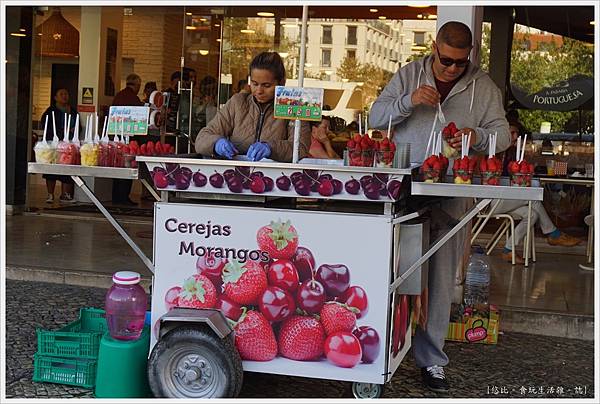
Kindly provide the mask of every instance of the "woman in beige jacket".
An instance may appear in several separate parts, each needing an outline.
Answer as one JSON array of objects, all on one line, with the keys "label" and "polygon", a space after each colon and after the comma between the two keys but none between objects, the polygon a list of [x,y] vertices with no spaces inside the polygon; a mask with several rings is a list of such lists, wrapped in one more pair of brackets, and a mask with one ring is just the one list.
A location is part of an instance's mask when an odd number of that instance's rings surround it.
[{"label": "woman in beige jacket", "polygon": [[[237,154],[246,154],[249,159],[255,161],[267,158],[283,162],[292,162],[294,125],[292,121],[274,118],[274,97],[276,85],[285,85],[285,68],[282,60],[277,52],[263,52],[255,57],[250,65],[250,83],[251,93],[236,93],[219,111],[213,120],[198,133],[195,146],[198,153],[210,157],[222,157],[230,159]],[[299,149],[299,158],[307,157],[311,139],[310,128],[308,122],[302,122]]]}]

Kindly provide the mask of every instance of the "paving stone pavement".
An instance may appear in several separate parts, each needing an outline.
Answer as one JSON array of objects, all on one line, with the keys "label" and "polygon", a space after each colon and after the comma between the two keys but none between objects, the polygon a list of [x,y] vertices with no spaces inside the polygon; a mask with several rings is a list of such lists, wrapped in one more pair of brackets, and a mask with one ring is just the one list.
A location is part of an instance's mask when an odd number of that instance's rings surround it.
[{"label": "paving stone pavement", "polygon": [[[424,389],[410,353],[385,388],[384,398],[441,398],[445,397],[464,398],[534,398],[555,397],[594,398],[594,342],[516,333],[508,333],[500,336],[498,345],[447,343],[445,348],[451,363],[444,369],[452,388],[448,395],[437,394]],[[105,289],[81,287],[67,285],[7,280],[6,301],[6,396],[10,398],[58,398],[93,397],[92,391],[65,385],[32,382],[33,358],[37,346],[35,328],[55,329],[76,319],[80,307],[103,307]],[[331,398],[348,397],[348,383],[315,379],[252,373],[245,373],[244,386],[240,396],[246,398]],[[562,388],[562,394],[557,392]]]}]

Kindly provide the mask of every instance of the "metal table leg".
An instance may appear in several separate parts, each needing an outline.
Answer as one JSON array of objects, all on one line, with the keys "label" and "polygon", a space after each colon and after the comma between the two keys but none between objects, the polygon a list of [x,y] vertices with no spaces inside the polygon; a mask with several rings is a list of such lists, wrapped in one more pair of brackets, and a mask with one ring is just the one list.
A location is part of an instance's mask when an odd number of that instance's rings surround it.
[{"label": "metal table leg", "polygon": [[140,179],[140,180],[142,184],[151,194],[155,199],[155,200],[160,201],[161,199],[161,198],[153,187],[144,179]]},{"label": "metal table leg", "polygon": [[401,283],[409,277],[426,261],[434,254],[449,240],[461,229],[467,225],[479,212],[491,203],[492,199],[483,199],[467,211],[456,225],[438,239],[428,251],[422,256],[409,268],[390,285],[389,290],[389,294],[393,293],[399,287]]},{"label": "metal table leg", "polygon": [[142,261],[151,272],[154,273],[154,266],[152,262],[131,238],[123,228],[101,203],[83,180],[78,176],[71,176],[74,181],[101,212],[122,237],[129,245]]},{"label": "metal table leg", "polygon": [[477,237],[489,220],[493,214],[497,207],[501,201],[499,198],[491,208],[489,212],[484,219],[482,223],[478,227],[476,231],[473,235],[471,239],[471,244],[474,242]]}]

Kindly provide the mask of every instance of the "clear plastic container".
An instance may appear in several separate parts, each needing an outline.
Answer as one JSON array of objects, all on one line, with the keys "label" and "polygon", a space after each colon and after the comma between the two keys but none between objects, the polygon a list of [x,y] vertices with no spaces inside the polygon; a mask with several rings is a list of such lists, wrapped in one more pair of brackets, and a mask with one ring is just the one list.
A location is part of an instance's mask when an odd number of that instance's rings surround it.
[{"label": "clear plastic container", "polygon": [[139,338],[142,332],[144,325],[147,306],[147,296],[144,290],[139,284],[141,278],[138,273],[129,271],[121,271],[113,274],[113,285],[106,294],[105,307],[107,323],[111,337],[120,340],[135,340]]},{"label": "clear plastic container", "polygon": [[80,153],[78,141],[77,143],[60,141],[58,144],[57,151],[57,163],[60,164],[72,165],[76,165],[80,164]]},{"label": "clear plastic container", "polygon": [[481,246],[473,246],[466,273],[464,292],[464,303],[469,306],[476,304],[487,304],[489,296],[490,272],[490,264],[487,256]]},{"label": "clear plastic container", "polygon": [[99,144],[95,143],[84,143],[80,149],[81,161],[81,165],[86,166],[99,166],[99,159],[100,149]]},{"label": "clear plastic container", "polygon": [[35,146],[34,149],[36,161],[37,163],[50,164],[55,164],[57,159],[57,151],[55,143],[44,141],[38,141]]},{"label": "clear plastic container", "polygon": [[110,167],[114,165],[114,161],[111,161],[110,157],[109,144],[108,142],[102,142],[102,140],[99,144],[99,158],[98,165],[104,167]]}]

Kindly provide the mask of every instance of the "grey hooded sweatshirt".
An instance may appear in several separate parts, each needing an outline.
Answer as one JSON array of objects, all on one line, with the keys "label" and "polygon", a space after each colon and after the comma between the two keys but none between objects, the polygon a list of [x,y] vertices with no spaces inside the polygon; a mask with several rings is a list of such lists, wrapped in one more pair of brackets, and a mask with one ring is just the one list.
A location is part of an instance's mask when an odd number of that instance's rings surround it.
[{"label": "grey hooded sweatshirt", "polygon": [[[428,140],[432,130],[438,132],[444,127],[437,118],[438,109],[427,105],[413,106],[411,99],[412,93],[421,85],[426,84],[436,88],[432,68],[433,55],[430,55],[400,68],[372,106],[369,117],[370,127],[387,130],[390,114],[392,118],[393,138],[396,143],[411,143],[411,162],[423,163]],[[500,90],[486,73],[473,64],[469,64],[465,73],[452,89],[441,105],[447,124],[453,120],[459,129],[468,127],[477,131],[476,142],[470,150],[482,154],[487,154],[489,135],[498,132],[496,152],[504,151],[510,144],[509,126],[505,116]]]}]

